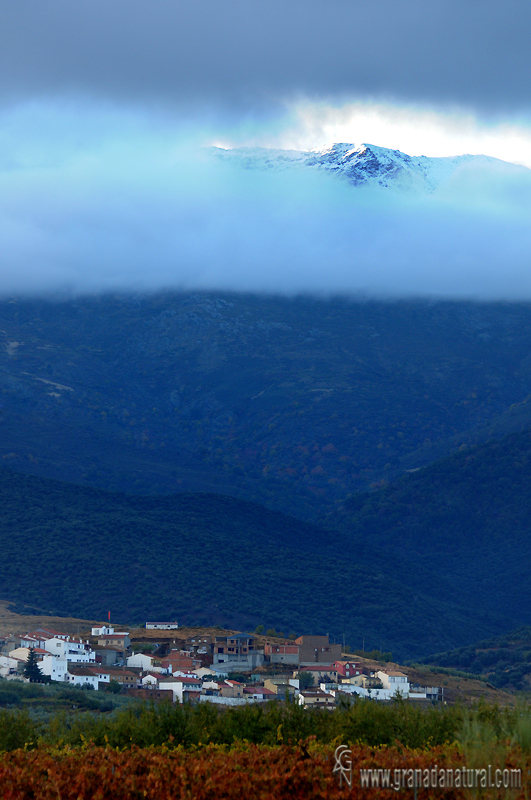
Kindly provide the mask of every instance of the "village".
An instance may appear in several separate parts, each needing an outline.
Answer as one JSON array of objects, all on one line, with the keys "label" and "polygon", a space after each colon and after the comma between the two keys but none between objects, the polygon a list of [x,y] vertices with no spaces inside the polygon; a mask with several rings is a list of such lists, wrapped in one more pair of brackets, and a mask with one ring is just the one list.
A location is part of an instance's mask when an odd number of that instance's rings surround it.
[{"label": "village", "polygon": [[28,680],[28,662],[36,664],[43,681],[61,682],[73,686],[117,692],[145,700],[184,703],[208,702],[224,706],[234,706],[272,701],[291,701],[306,707],[333,709],[340,704],[351,703],[359,697],[386,702],[398,697],[405,701],[444,702],[444,688],[412,684],[405,673],[388,665],[384,667],[343,651],[340,644],[330,642],[328,635],[303,635],[294,639],[269,638],[250,633],[198,633],[183,639],[172,638],[172,633],[179,629],[178,622],[147,622],[144,630],[151,635],[148,641],[133,642],[129,631],[119,631],[109,625],[94,626],[85,638],[49,628],[38,628],[21,635],[12,634],[0,641],[0,676],[9,680]]}]

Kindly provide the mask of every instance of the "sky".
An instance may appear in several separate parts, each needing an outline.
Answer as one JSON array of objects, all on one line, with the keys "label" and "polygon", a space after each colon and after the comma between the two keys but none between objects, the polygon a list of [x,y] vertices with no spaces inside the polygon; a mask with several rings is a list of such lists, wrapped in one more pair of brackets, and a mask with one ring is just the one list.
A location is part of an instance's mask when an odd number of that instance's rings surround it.
[{"label": "sky", "polygon": [[90,2],[10,0],[0,6],[0,294],[191,288],[292,292],[347,292],[389,296],[418,295],[513,299],[531,299],[529,177],[523,172],[463,179],[438,197],[398,199],[309,175],[273,176],[222,168],[203,155],[206,144],[311,149],[336,141],[369,142],[419,156],[484,153],[531,169],[531,102],[528,87],[531,59],[527,36],[531,19],[531,6],[524,0],[373,0],[371,4],[349,0],[96,0]]}]

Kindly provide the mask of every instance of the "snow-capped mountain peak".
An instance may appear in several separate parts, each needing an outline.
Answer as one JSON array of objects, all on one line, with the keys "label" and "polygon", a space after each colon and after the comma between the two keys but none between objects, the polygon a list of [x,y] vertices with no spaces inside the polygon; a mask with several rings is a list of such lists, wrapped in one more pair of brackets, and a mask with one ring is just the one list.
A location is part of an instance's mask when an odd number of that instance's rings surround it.
[{"label": "snow-capped mountain peak", "polygon": [[405,191],[412,190],[432,192],[448,181],[457,169],[467,164],[481,166],[507,163],[491,157],[480,155],[466,155],[442,157],[410,156],[402,152],[370,144],[335,143],[324,148],[305,151],[245,147],[230,149],[213,147],[209,150],[218,158],[246,169],[276,171],[307,168],[335,174],[356,186],[362,185],[389,188]]}]

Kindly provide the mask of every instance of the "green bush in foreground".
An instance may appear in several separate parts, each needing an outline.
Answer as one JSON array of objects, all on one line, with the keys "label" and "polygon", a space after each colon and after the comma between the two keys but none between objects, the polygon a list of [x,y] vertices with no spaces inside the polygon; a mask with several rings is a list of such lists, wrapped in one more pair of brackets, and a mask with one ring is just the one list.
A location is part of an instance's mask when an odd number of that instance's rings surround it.
[{"label": "green bush in foreground", "polygon": [[28,711],[18,709],[14,711],[8,710],[0,710],[0,751],[9,751],[21,748],[35,747],[39,740],[41,732],[38,724],[33,721]]},{"label": "green bush in foreground", "polygon": [[167,745],[188,747],[211,743],[225,745],[244,740],[251,743],[272,745],[281,742],[295,742],[313,735],[322,743],[360,741],[370,745],[391,744],[398,740],[409,747],[421,747],[427,743],[440,744],[456,739],[462,720],[462,711],[455,707],[431,707],[424,709],[397,700],[385,705],[359,699],[349,707],[339,708],[332,712],[306,709],[294,703],[255,705],[224,709],[208,703],[194,705],[133,703],[109,713],[83,711],[55,714],[46,722],[37,721],[24,710],[0,711],[0,729],[7,732],[0,737],[0,750],[16,749],[29,743],[60,744],[76,747],[88,741],[101,745],[123,748],[133,744],[142,747]]},{"label": "green bush in foreground", "polygon": [[91,742],[98,746],[110,746],[116,748],[163,746],[185,748],[210,744],[231,746],[236,742],[270,745],[301,741],[313,735],[322,744],[358,742],[371,746],[400,744],[410,748],[422,748],[460,741],[463,749],[473,751],[497,747],[510,742],[518,745],[525,751],[531,751],[531,707],[503,708],[480,703],[473,709],[456,706],[437,706],[421,707],[398,699],[385,704],[359,698],[351,706],[339,707],[331,712],[318,709],[306,709],[294,703],[255,705],[224,709],[209,703],[201,703],[196,705],[163,703],[158,704],[135,702],[108,713],[90,711],[60,712],[43,722],[25,709],[0,710],[0,750],[12,750],[23,747],[32,748],[42,745],[67,745],[75,748]]}]

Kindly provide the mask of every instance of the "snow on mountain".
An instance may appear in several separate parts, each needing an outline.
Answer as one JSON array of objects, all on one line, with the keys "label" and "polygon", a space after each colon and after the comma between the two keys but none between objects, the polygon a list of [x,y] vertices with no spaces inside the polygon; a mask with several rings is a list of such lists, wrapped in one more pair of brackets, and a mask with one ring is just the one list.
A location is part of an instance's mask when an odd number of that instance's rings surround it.
[{"label": "snow on mountain", "polygon": [[291,169],[310,168],[336,174],[346,179],[355,186],[364,185],[406,190],[432,192],[448,181],[457,170],[465,165],[483,167],[502,165],[516,169],[523,169],[489,156],[479,155],[464,155],[449,157],[410,156],[400,151],[368,144],[357,145],[344,143],[337,143],[325,148],[305,151],[245,147],[230,149],[215,147],[208,148],[215,156],[226,162],[238,165],[245,169],[279,171]]}]

